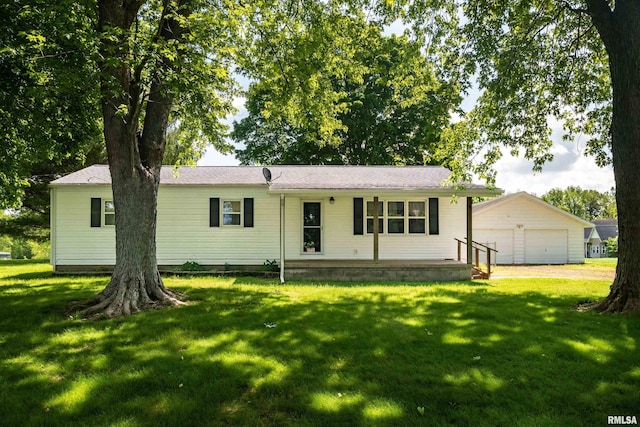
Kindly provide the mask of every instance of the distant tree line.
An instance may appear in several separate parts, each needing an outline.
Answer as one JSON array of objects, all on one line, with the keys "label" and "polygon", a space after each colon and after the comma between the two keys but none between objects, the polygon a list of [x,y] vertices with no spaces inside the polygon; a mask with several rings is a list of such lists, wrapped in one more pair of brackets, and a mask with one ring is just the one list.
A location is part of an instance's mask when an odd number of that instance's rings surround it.
[{"label": "distant tree line", "polygon": [[565,189],[553,188],[542,196],[541,199],[550,204],[586,220],[590,221],[598,219],[617,218],[616,202],[615,195],[615,189],[602,193],[596,190],[587,189],[583,189],[578,186],[570,186]]}]

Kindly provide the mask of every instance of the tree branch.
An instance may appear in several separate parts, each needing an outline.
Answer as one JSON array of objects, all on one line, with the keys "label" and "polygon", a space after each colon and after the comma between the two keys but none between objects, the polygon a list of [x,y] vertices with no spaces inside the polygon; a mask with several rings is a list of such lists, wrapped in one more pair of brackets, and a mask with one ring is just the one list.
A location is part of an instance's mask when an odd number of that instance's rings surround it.
[{"label": "tree branch", "polygon": [[[173,104],[174,96],[163,79],[162,74],[166,71],[176,67],[174,61],[161,56],[157,61],[154,74],[151,79],[151,85],[146,106],[146,112],[142,136],[138,141],[138,148],[142,165],[148,169],[155,169],[161,167],[166,143],[166,131],[168,124],[168,118]],[[176,16],[188,17],[191,12],[177,1],[173,5],[171,0],[165,0],[163,13],[158,25],[158,40],[168,41],[173,40],[178,40],[185,34],[190,30],[180,23]],[[182,48],[178,48],[179,52],[184,53]]]}]

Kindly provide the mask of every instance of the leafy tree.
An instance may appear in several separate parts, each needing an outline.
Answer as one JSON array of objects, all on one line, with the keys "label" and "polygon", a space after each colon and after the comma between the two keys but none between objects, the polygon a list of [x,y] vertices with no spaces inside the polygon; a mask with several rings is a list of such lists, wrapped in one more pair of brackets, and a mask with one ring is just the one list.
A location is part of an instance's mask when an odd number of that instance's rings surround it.
[{"label": "leafy tree", "polygon": [[[166,140],[166,145],[163,162],[166,165],[194,165],[201,159],[205,152],[206,141],[196,134],[192,133],[189,129],[186,129],[176,122],[169,123]],[[231,149],[230,145],[221,142],[217,147],[218,151],[224,153],[229,153]]]},{"label": "leafy tree", "polygon": [[11,252],[11,246],[12,242],[10,237],[2,235],[0,235],[0,252]]},{"label": "leafy tree", "polygon": [[549,150],[552,144],[549,118],[561,119],[569,141],[582,134],[587,138],[586,153],[593,155],[598,164],[612,163],[616,182],[616,197],[619,226],[619,259],[615,278],[608,296],[595,307],[599,311],[616,312],[640,309],[640,229],[637,225],[637,213],[640,208],[640,171],[636,163],[640,156],[640,60],[640,2],[633,0],[565,0],[546,1],[526,0],[507,1],[466,0],[456,12],[463,18],[432,18],[441,14],[451,15],[449,2],[445,5],[439,2],[414,3],[401,1],[386,7],[402,9],[402,13],[428,34],[445,34],[458,42],[454,48],[466,58],[466,65],[461,66],[467,75],[476,77],[481,94],[474,109],[445,136],[441,149],[443,153],[459,152],[458,161],[453,163],[459,171],[474,170],[482,176],[493,178],[492,166],[505,148],[516,154],[523,152],[525,157],[533,160],[535,169],[553,157]]},{"label": "leafy tree", "polygon": [[90,145],[100,139],[98,89],[94,83],[97,78],[95,64],[90,58],[95,54],[95,43],[86,35],[92,24],[92,11],[81,4],[73,2],[30,1],[26,2],[3,2],[0,6],[0,23],[3,29],[0,35],[0,128],[0,208],[18,207],[24,204],[33,212],[44,212],[41,200],[44,192],[38,192],[23,199],[25,189],[39,186],[46,189],[51,171],[80,164]]},{"label": "leafy tree", "polygon": [[[333,62],[323,36],[328,33],[346,40],[340,7],[322,2],[305,1],[240,3],[196,0],[133,1],[97,0],[95,9],[91,3],[57,2],[53,5],[43,2],[22,8],[15,2],[10,4],[3,15],[11,17],[24,11],[30,20],[26,25],[18,19],[9,19],[9,46],[18,45],[23,53],[15,57],[26,62],[24,75],[41,85],[47,95],[36,99],[33,89],[16,95],[17,100],[29,99],[29,105],[2,109],[6,124],[34,106],[38,113],[38,101],[54,110],[31,115],[10,130],[8,139],[19,143],[2,145],[2,157],[12,160],[3,166],[3,190],[25,184],[25,171],[21,159],[35,157],[21,154],[40,146],[28,142],[35,136],[46,145],[63,147],[58,153],[69,156],[79,150],[64,141],[73,124],[51,127],[51,141],[46,141],[36,124],[48,122],[47,114],[62,111],[56,100],[79,93],[86,83],[92,88],[86,93],[97,93],[116,209],[116,263],[111,280],[105,289],[92,300],[77,307],[85,315],[119,316],[156,306],[181,304],[180,295],[164,287],[156,266],[155,221],[160,169],[164,159],[169,122],[180,123],[180,138],[196,144],[212,143],[219,148],[230,149],[223,139],[225,127],[218,121],[232,110],[231,96],[236,92],[231,67],[239,63],[247,75],[274,73],[273,65],[291,63],[278,55],[283,52],[268,46],[286,47],[287,58],[304,68],[286,75],[295,79],[292,104],[307,108],[323,133],[330,136],[337,127],[324,100],[335,97],[322,81],[323,72],[330,68],[335,73],[353,70],[343,49]],[[284,28],[298,29],[306,26],[316,28],[310,51],[276,43]],[[49,76],[67,68],[54,66],[41,74],[34,64],[46,64],[42,59],[74,58],[68,74],[61,75],[58,87]],[[92,97],[68,104],[88,113],[86,122],[90,124]],[[304,67],[305,61],[314,55],[316,64],[325,63],[323,68]],[[332,10],[331,21],[317,19],[325,8]],[[33,132],[28,138],[16,138],[30,123]],[[70,22],[64,21],[62,12],[83,18]],[[11,96],[12,83],[2,85],[3,95]],[[3,194],[6,200],[18,200],[18,192]],[[49,159],[56,157],[57,150],[43,150]],[[3,48],[2,54],[12,56],[14,50]],[[24,31],[28,44],[18,41]],[[75,45],[65,47],[70,38]],[[92,140],[86,135],[76,140]],[[34,30],[21,31],[24,26]],[[97,80],[100,86],[91,86]]]},{"label": "leafy tree", "polygon": [[31,245],[26,240],[22,239],[13,239],[11,246],[11,251],[10,249],[12,259],[29,259],[33,258],[33,253]]},{"label": "leafy tree", "polygon": [[615,195],[614,191],[602,193],[595,190],[584,190],[579,187],[570,186],[565,189],[555,188],[551,190],[541,197],[542,200],[584,219],[589,220],[611,218],[616,218]]},{"label": "leafy tree", "polygon": [[155,240],[157,196],[161,167],[163,162],[170,117],[186,129],[198,129],[202,140],[220,144],[224,128],[217,120],[231,111],[230,98],[233,88],[230,72],[235,8],[225,2],[177,1],[133,1],[99,0],[97,4],[96,31],[98,51],[97,64],[100,74],[100,99],[116,215],[116,263],[112,277],[106,288],[92,300],[79,307],[84,315],[98,315],[115,316],[132,313],[154,306],[181,304],[181,295],[165,287],[157,269]]},{"label": "leafy tree", "polygon": [[253,84],[249,89],[246,106],[250,115],[234,125],[232,136],[236,142],[243,143],[245,148],[237,151],[237,158],[245,164],[424,164],[438,139],[440,132],[449,122],[450,112],[460,100],[457,86],[438,81],[432,68],[421,53],[419,44],[409,42],[406,37],[383,37],[379,26],[362,22],[361,26],[367,34],[360,49],[353,54],[352,61],[367,69],[361,76],[334,76],[331,80],[332,90],[343,94],[336,102],[346,107],[335,115],[343,127],[334,133],[339,139],[339,143],[327,143],[320,139],[320,131],[307,121],[297,125],[280,116],[272,114],[268,109],[275,90],[271,79]]},{"label": "leafy tree", "polygon": [[97,77],[96,65],[91,59],[95,54],[95,43],[86,35],[91,26],[91,10],[85,8],[82,4],[38,1],[26,2],[5,2],[0,5],[0,21],[4,30],[0,34],[0,96],[3,100],[0,109],[0,209],[12,208],[11,215],[0,217],[0,233],[24,240],[44,240],[48,239],[49,215],[49,182],[63,174],[74,171],[88,164],[105,160],[104,147],[100,133]]},{"label": "leafy tree", "polygon": [[613,237],[606,240],[605,244],[607,251],[608,256],[613,257],[617,257],[618,255],[618,237]]}]

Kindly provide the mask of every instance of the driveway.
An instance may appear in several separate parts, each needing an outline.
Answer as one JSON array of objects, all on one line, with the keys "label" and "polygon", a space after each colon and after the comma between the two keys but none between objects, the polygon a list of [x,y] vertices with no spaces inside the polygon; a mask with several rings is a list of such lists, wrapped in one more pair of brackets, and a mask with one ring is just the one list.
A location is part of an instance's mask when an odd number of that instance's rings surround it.
[{"label": "driveway", "polygon": [[491,278],[537,277],[552,278],[590,279],[613,280],[615,275],[615,267],[584,264],[569,264],[567,265],[500,265],[492,268]]}]

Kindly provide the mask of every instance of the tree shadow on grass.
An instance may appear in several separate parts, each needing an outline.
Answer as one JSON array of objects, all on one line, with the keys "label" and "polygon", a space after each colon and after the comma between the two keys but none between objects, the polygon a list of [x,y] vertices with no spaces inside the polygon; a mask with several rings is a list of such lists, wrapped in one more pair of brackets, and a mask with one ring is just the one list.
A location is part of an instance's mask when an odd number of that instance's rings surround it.
[{"label": "tree shadow on grass", "polygon": [[32,272],[17,274],[10,276],[4,277],[5,280],[14,280],[25,281],[45,279],[49,278],[53,275],[51,271],[43,271],[39,272]]},{"label": "tree shadow on grass", "polygon": [[333,286],[331,290],[309,285],[285,286],[253,280],[200,289],[186,287],[195,303],[189,306],[99,322],[56,319],[44,312],[48,301],[75,297],[80,291],[71,285],[39,288],[30,297],[0,294],[0,304],[19,305],[15,298],[26,298],[19,314],[31,327],[20,327],[21,320],[2,325],[3,350],[0,376],[5,384],[0,395],[0,417],[9,424],[54,425],[84,424],[105,425],[436,425],[590,425],[603,424],[608,414],[635,414],[640,383],[640,357],[637,351],[640,316],[604,316],[570,311],[576,296],[552,297],[535,292],[510,296],[475,285],[414,286],[398,292],[397,288]]}]

